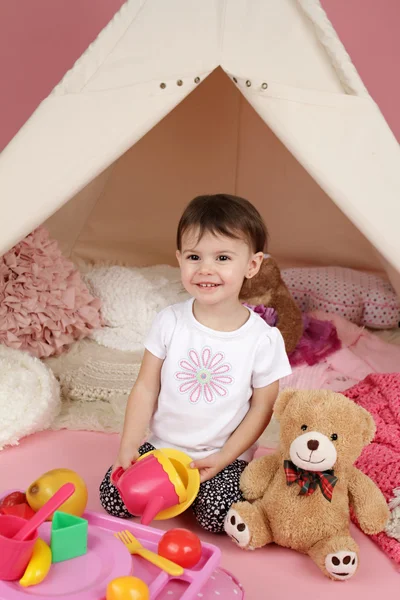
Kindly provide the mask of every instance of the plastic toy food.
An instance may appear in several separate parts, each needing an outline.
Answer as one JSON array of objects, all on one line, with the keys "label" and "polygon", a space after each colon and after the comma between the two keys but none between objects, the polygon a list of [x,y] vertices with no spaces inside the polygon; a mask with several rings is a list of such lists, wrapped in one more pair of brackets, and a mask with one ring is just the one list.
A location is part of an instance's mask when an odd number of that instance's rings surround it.
[{"label": "plastic toy food", "polygon": [[32,518],[35,512],[28,504],[24,502],[24,503],[7,506],[2,506],[0,509],[0,514],[7,515],[12,515],[24,518],[24,519],[28,519]]},{"label": "plastic toy food", "polygon": [[75,486],[71,483],[66,483],[37,511],[31,519],[27,520],[21,528],[13,537],[14,540],[23,541],[28,540],[47,519],[75,492]]},{"label": "plastic toy food", "polygon": [[18,491],[9,494],[3,498],[0,502],[0,509],[4,507],[8,507],[24,503],[26,502],[26,498],[25,493]]},{"label": "plastic toy food", "polygon": [[[33,541],[29,554],[18,573],[14,567],[18,556],[12,555],[13,578],[3,571],[6,577],[0,578],[0,600],[18,600],[29,596],[33,600],[106,600],[107,587],[111,582],[124,577],[130,578],[121,585],[110,585],[107,596],[108,600],[134,600],[165,599],[190,598],[197,600],[198,594],[203,594],[203,600],[219,597],[242,600],[243,596],[239,588],[232,592],[232,583],[234,579],[222,572],[220,578],[218,571],[221,555],[220,549],[212,544],[202,543],[202,557],[192,571],[187,569],[179,576],[172,575],[156,567],[140,557],[132,556],[125,545],[114,534],[120,530],[122,522],[119,518],[87,510],[83,516],[88,522],[88,550],[86,554],[65,563],[52,564],[49,572],[41,584],[23,587],[18,584],[25,572],[32,556],[36,540],[40,538],[50,545],[53,526],[57,519],[42,524],[39,528],[37,537]],[[158,543],[165,532],[159,529],[142,526],[134,521],[123,521],[125,525],[145,548],[148,547],[157,552]],[[14,525],[0,529],[0,535],[12,535],[23,526],[22,519],[14,516],[1,516],[0,522],[15,521]],[[2,560],[10,555],[6,548],[0,546],[0,575]],[[18,542],[16,547],[26,546],[27,542]],[[134,581],[132,586],[132,575],[142,581]]]},{"label": "plastic toy food", "polygon": [[199,562],[202,554],[202,548],[200,539],[195,534],[184,528],[177,528],[167,531],[161,538],[158,545],[158,553],[162,556],[178,564],[184,568],[191,568]]},{"label": "plastic toy food", "polygon": [[141,579],[131,576],[123,576],[125,577],[120,577],[113,580],[108,584],[106,594],[106,600],[149,600],[150,598],[149,588]]},{"label": "plastic toy food", "polygon": [[38,584],[44,580],[50,569],[52,562],[52,554],[50,548],[42,539],[38,538],[35,543],[32,556],[23,576],[19,582],[21,586],[26,587]]},{"label": "plastic toy food", "polygon": [[[71,497],[59,508],[60,511],[80,517],[86,509],[88,496],[87,487],[84,481],[75,471],[63,468],[55,469],[45,473],[31,484],[26,493],[26,499],[33,510],[37,511],[66,483],[73,483],[75,486],[75,491]],[[51,515],[48,520],[52,519]]]}]

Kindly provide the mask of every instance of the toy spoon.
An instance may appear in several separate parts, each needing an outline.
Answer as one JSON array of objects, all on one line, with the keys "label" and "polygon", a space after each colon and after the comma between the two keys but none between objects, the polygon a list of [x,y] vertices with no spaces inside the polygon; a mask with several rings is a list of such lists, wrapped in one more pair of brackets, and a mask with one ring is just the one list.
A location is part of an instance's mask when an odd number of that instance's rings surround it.
[{"label": "toy spoon", "polygon": [[66,483],[40,508],[37,512],[15,535],[13,539],[17,541],[24,541],[53,513],[75,492],[75,485],[71,483]]}]

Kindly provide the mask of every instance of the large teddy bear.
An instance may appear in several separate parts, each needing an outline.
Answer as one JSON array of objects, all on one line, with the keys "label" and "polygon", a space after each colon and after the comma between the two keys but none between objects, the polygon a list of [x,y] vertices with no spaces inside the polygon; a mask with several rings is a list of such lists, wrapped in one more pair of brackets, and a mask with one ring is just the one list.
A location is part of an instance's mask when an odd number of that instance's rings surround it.
[{"label": "large teddy bear", "polygon": [[233,504],[225,520],[225,532],[243,549],[256,549],[273,542],[309,555],[324,574],[335,580],[349,579],[356,572],[358,565],[358,546],[349,533],[350,505],[353,509],[361,528],[366,534],[376,534],[384,530],[390,514],[384,497],[374,482],[354,466],[363,448],[371,442],[375,433],[375,423],[368,412],[341,394],[326,391],[284,390],[277,399],[274,412],[281,425],[280,444],[276,452],[253,460],[245,469],[241,478],[241,488],[247,501]]}]

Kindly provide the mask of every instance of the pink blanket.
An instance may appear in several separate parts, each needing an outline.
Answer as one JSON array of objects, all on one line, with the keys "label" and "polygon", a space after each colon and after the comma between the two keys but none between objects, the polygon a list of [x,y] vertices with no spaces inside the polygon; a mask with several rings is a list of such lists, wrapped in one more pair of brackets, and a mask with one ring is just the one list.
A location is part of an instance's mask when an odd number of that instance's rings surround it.
[{"label": "pink blanket", "polygon": [[294,367],[292,374],[281,380],[281,389],[288,387],[300,389],[330,389],[338,392],[342,392],[363,379],[372,373],[390,373],[400,371],[400,347],[383,341],[368,331],[351,323],[340,316],[325,313],[321,311],[317,311],[310,314],[316,319],[330,321],[335,325],[342,347],[319,363],[313,366],[303,365]]},{"label": "pink blanket", "polygon": [[[377,428],[376,434],[373,442],[365,449],[355,465],[373,480],[381,490],[388,502],[393,499],[395,489],[400,487],[400,373],[389,373],[387,374],[373,374],[366,377],[363,381],[343,392],[348,397],[371,413],[374,418]],[[400,542],[393,538],[389,537],[384,532],[372,537],[385,553],[389,556],[400,566]],[[352,520],[357,524],[356,518]]]}]

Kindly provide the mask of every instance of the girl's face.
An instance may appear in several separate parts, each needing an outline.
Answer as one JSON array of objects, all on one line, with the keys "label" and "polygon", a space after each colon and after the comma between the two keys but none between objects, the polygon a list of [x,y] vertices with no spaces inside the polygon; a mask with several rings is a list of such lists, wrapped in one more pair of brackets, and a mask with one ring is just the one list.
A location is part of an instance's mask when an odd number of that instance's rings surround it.
[{"label": "girl's face", "polygon": [[181,271],[182,282],[186,290],[201,304],[211,305],[237,300],[245,277],[249,278],[254,276],[259,270],[263,257],[263,252],[254,254],[245,241],[207,232],[198,241],[198,232],[194,230],[187,230],[182,237],[182,249],[176,253]]}]

